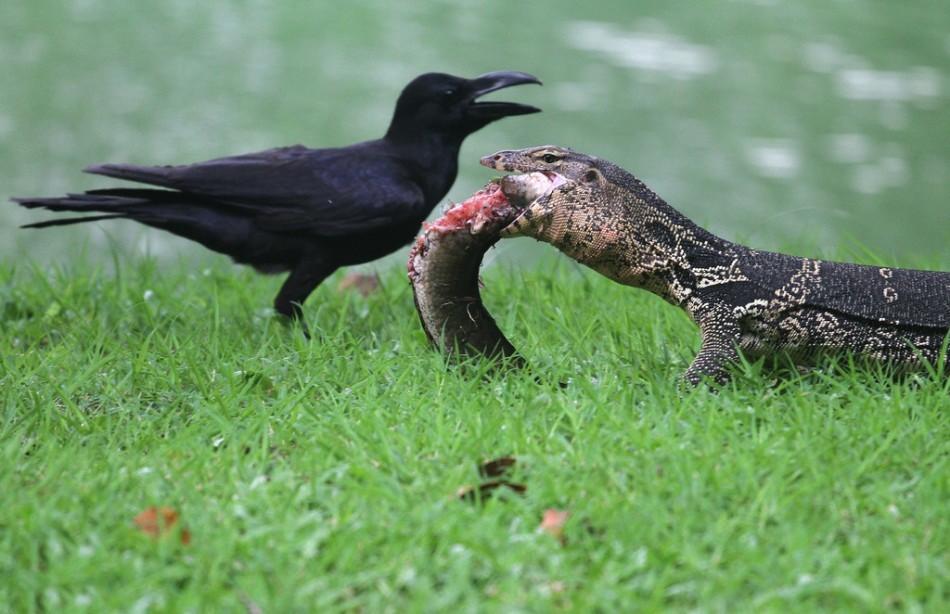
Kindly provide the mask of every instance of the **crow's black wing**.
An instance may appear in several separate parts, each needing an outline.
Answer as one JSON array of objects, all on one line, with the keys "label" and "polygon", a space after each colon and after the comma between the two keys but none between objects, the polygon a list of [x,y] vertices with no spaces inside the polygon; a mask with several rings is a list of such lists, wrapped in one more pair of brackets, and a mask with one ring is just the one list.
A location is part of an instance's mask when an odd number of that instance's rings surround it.
[{"label": "crow's black wing", "polygon": [[406,163],[380,141],[372,141],[343,148],[311,149],[298,145],[182,166],[163,166],[147,167],[125,164],[107,164],[86,168],[86,172],[155,185],[212,198],[228,206],[254,216],[258,227],[278,233],[336,236],[368,231],[392,224],[425,217],[429,211],[421,188],[411,180]]}]

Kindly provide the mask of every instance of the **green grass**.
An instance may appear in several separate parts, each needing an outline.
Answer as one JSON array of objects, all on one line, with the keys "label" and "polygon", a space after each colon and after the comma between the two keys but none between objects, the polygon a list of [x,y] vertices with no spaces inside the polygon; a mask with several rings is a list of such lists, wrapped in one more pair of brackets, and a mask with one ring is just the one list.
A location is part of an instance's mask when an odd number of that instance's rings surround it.
[{"label": "green grass", "polygon": [[[845,366],[781,380],[753,364],[718,396],[701,389],[681,396],[675,381],[698,347],[698,333],[682,314],[653,297],[567,266],[522,270],[488,269],[484,294],[489,310],[531,363],[531,370],[486,378],[484,364],[449,365],[426,345],[401,266],[384,271],[380,291],[365,298],[325,284],[305,306],[318,338],[311,342],[267,316],[267,308],[279,282],[221,264],[203,273],[161,269],[146,261],[124,264],[117,275],[81,264],[51,273],[24,265],[0,269],[0,496],[0,611],[242,611],[410,611],[414,610],[561,611],[699,610],[726,611],[943,611],[950,600],[950,411],[950,383],[931,376],[896,383]],[[502,494],[477,505],[456,499],[457,489],[479,482],[478,463],[510,453],[519,459],[509,479],[527,486],[526,495]],[[175,508],[192,539],[186,547],[173,535],[154,542],[135,528],[135,515],[152,505]],[[563,543],[537,528],[547,508],[570,511]]]}]

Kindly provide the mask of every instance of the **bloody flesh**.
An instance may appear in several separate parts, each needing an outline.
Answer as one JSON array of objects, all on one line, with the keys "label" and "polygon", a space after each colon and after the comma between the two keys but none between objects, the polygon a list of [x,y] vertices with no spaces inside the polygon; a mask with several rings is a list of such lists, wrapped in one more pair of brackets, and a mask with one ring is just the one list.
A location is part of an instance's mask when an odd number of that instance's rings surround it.
[{"label": "bloody flesh", "polygon": [[497,184],[489,184],[465,201],[450,208],[435,222],[424,224],[422,234],[418,237],[409,254],[408,271],[416,305],[424,331],[432,344],[448,355],[479,355],[512,359],[512,364],[521,365],[523,361],[509,341],[504,336],[482,303],[479,290],[479,270],[484,253],[500,239],[500,231],[521,213],[522,208],[513,206]]},{"label": "bloody flesh", "polygon": [[498,184],[492,183],[476,192],[466,200],[451,207],[436,221],[422,224],[423,233],[416,240],[410,253],[408,264],[409,274],[413,274],[413,264],[417,256],[425,257],[428,243],[435,237],[468,229],[474,234],[481,232],[487,223],[502,218],[507,218],[512,211],[508,200]]}]

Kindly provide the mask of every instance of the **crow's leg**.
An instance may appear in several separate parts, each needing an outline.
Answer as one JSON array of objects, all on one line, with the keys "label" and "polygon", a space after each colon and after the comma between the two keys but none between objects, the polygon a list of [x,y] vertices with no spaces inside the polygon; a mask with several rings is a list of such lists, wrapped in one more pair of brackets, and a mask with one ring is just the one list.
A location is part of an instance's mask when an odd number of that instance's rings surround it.
[{"label": "crow's leg", "polygon": [[302,305],[316,287],[339,267],[335,264],[329,261],[323,253],[305,255],[292,270],[274,300],[274,308],[277,313],[300,324],[306,337],[310,339],[310,335],[303,317]]}]

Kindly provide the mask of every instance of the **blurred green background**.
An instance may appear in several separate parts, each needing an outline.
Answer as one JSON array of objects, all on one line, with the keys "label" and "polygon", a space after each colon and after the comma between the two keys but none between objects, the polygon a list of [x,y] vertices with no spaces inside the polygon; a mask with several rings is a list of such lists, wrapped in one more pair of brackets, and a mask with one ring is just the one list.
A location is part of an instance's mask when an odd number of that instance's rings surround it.
[{"label": "blurred green background", "polygon": [[[80,173],[82,166],[105,161],[150,164],[184,163],[300,142],[310,146],[344,145],[382,135],[401,87],[422,71],[443,71],[468,76],[505,69],[533,72],[546,84],[510,89],[494,96],[539,105],[545,113],[498,122],[468,139],[462,151],[461,174],[449,197],[460,202],[492,176],[476,159],[499,149],[555,143],[605,157],[635,173],[676,208],[723,236],[758,247],[814,256],[854,255],[857,244],[897,266],[950,266],[950,115],[947,102],[950,58],[950,13],[945,0],[886,0],[550,1],[545,3],[355,0],[346,3],[209,0],[4,0],[0,6],[0,197],[48,195],[116,184]],[[163,233],[120,222],[37,231],[17,231],[18,224],[50,217],[4,202],[0,219],[0,257],[47,263],[149,254],[166,261],[182,255],[202,263],[224,258]],[[491,258],[506,261],[547,250],[528,240],[502,242]]]}]

